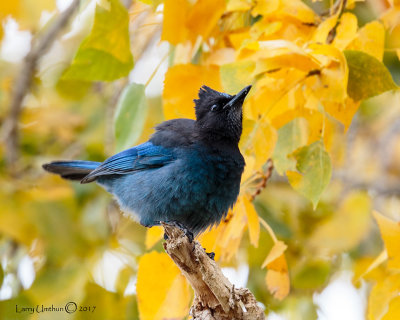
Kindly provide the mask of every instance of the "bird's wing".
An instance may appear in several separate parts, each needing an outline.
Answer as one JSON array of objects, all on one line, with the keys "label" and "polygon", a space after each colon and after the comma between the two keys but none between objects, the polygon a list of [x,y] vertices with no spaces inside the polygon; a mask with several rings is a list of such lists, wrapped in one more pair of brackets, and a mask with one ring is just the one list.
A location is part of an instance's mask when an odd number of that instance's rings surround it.
[{"label": "bird's wing", "polygon": [[119,153],[109,158],[84,178],[80,183],[86,183],[91,182],[96,179],[96,177],[108,175],[122,175],[131,173],[135,171],[142,170],[164,166],[164,165],[173,161],[174,159],[172,152],[168,149],[161,146],[157,146],[150,142],[147,142]]}]

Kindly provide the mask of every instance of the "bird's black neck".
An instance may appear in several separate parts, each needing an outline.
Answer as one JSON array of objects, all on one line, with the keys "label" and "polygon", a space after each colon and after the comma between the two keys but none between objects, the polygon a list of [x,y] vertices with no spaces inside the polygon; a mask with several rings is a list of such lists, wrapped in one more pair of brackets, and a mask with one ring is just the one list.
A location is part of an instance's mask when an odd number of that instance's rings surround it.
[{"label": "bird's black neck", "polygon": [[240,137],[241,132],[238,132],[234,135],[232,131],[226,132],[228,131],[221,131],[200,126],[196,126],[197,136],[199,140],[208,145],[216,146],[227,147],[237,148],[239,143]]}]

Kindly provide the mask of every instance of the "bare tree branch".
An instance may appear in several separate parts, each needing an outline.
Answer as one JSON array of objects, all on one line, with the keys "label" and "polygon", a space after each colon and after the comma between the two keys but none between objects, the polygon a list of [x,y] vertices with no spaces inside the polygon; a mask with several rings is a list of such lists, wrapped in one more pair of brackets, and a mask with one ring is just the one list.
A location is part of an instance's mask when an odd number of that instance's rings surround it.
[{"label": "bare tree branch", "polygon": [[262,309],[258,304],[253,294],[246,288],[236,289],[223,274],[216,262],[210,258],[201,246],[197,241],[190,242],[182,230],[167,224],[163,224],[164,229],[168,238],[164,244],[164,249],[181,271],[193,288],[195,292],[195,298],[191,310],[191,314],[194,320],[229,320],[233,319],[250,320],[260,320],[265,319],[264,313]]},{"label": "bare tree branch", "polygon": [[22,65],[21,70],[15,82],[13,93],[8,116],[3,125],[2,132],[2,140],[4,140],[6,145],[6,159],[7,163],[10,168],[14,167],[18,158],[19,150],[19,139],[18,124],[22,108],[23,99],[24,99],[32,84],[38,61],[45,53],[49,48],[59,33],[66,25],[73,14],[79,6],[81,0],[74,0],[68,8],[60,14],[54,22],[43,35],[33,44],[32,48],[25,58]]}]

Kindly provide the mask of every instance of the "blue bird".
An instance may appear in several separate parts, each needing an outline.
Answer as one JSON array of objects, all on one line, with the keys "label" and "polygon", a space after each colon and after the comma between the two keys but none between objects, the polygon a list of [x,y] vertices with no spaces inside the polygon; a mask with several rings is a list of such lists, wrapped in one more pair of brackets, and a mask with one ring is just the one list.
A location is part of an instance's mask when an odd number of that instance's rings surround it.
[{"label": "blue bird", "polygon": [[156,131],[147,142],[121,152],[102,162],[82,161],[56,161],[42,165],[45,170],[59,175],[63,178],[88,183],[95,181],[109,192],[114,195],[123,211],[128,213],[144,226],[151,227],[164,222],[176,224],[193,236],[220,222],[235,203],[239,194],[241,178],[245,165],[245,161],[239,150],[238,145],[242,132],[242,104],[252,86],[248,86],[235,95],[222,93],[203,85],[199,92],[199,98],[194,100],[196,120],[186,119],[175,119],[163,122],[155,127]]}]

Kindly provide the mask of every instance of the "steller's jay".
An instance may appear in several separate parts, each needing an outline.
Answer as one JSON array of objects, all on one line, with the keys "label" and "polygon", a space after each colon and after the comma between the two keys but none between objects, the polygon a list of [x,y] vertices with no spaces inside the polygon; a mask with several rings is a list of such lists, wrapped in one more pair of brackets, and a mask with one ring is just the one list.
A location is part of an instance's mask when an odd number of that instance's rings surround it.
[{"label": "steller's jay", "polygon": [[194,100],[196,120],[186,119],[175,119],[164,122],[155,127],[156,131],[147,142],[121,152],[102,162],[82,161],[56,161],[42,165],[45,170],[57,174],[66,179],[78,180],[82,183],[89,183],[95,181],[115,196],[122,210],[129,213],[144,226],[149,227],[165,222],[178,225],[191,235],[196,235],[215,224],[219,223],[236,201],[239,193],[241,178],[245,164],[244,159],[239,150],[238,145],[242,131],[242,104],[251,87],[246,87],[234,96],[216,91],[206,86],[202,86],[199,92],[199,98]]}]

